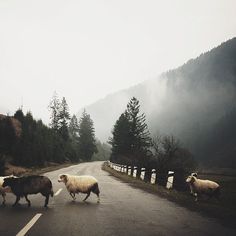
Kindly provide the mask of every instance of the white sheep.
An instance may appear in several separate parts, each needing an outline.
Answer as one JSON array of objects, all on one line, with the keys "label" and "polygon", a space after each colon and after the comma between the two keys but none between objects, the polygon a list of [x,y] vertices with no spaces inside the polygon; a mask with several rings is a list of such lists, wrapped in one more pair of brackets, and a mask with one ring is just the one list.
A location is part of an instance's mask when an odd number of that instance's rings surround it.
[{"label": "white sheep", "polygon": [[208,195],[210,199],[213,195],[214,196],[219,199],[220,192],[220,188],[219,184],[213,181],[207,180],[198,179],[196,176],[197,175],[191,175],[187,177],[186,182],[189,184],[191,192],[195,197],[195,201],[199,200],[198,199],[198,195],[203,194]]},{"label": "white sheep", "polygon": [[[194,195],[194,193],[192,185],[191,184],[189,185],[190,189],[190,194],[193,195]],[[192,175],[190,176],[194,176],[197,177],[197,173],[195,172],[194,172],[190,174]]]},{"label": "white sheep", "polygon": [[59,175],[58,183],[59,182],[64,182],[66,187],[72,198],[73,200],[77,199],[75,197],[76,192],[77,194],[82,193],[86,193],[87,195],[84,199],[83,201],[87,201],[86,200],[90,195],[91,191],[92,192],[96,194],[98,198],[97,202],[101,201],[100,200],[99,195],[100,191],[98,186],[98,182],[97,179],[92,176],[88,175],[84,175],[78,176],[66,174],[61,174],[63,175]]},{"label": "white sheep", "polygon": [[12,177],[16,177],[12,175],[9,176],[0,176],[0,193],[2,196],[3,200],[2,205],[5,205],[6,199],[5,200],[6,194],[7,193],[12,193],[11,188],[9,187],[4,187],[2,186],[5,178]]}]

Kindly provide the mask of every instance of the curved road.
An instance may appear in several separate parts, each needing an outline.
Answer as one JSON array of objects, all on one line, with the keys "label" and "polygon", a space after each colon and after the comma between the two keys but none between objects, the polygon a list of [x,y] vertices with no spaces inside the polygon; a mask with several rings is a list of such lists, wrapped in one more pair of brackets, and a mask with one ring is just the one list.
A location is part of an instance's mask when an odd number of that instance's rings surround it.
[{"label": "curved road", "polygon": [[[45,199],[40,194],[34,195],[29,195],[32,205],[29,209],[24,199],[21,199],[21,205],[14,208],[10,206],[16,198],[8,193],[7,198],[7,207],[0,207],[0,236],[17,235],[31,220],[37,214],[41,214],[35,224],[29,230],[26,235],[44,236],[77,235],[94,235],[98,236],[111,235],[176,235],[210,235],[214,236],[219,235],[236,235],[236,230],[222,226],[214,218],[206,218],[195,212],[190,211],[158,196],[133,188],[127,184],[119,181],[100,169],[102,162],[94,162],[90,163],[84,163],[77,165],[46,173],[53,183],[54,192],[59,194],[49,199],[49,209],[42,208]],[[98,179],[101,193],[101,202],[98,204],[96,196],[92,192],[86,203],[81,201],[86,195],[77,195],[77,200],[73,203],[63,183],[57,183],[58,175],[62,173],[77,174],[81,175],[86,174],[93,175]]]}]

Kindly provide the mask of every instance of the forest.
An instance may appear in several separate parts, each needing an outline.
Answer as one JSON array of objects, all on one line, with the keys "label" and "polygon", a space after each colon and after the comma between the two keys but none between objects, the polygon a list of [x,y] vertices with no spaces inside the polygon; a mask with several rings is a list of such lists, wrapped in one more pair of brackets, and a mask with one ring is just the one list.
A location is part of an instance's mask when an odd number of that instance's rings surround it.
[{"label": "forest", "polygon": [[10,162],[15,165],[29,167],[40,166],[38,167],[46,166],[50,163],[63,163],[67,162],[76,163],[84,161],[91,161],[92,159],[101,160],[106,159],[110,150],[108,145],[101,142],[95,138],[95,133],[92,120],[89,114],[84,110],[79,120],[75,115],[70,115],[68,106],[65,98],[59,99],[57,94],[55,92],[49,105],[50,117],[51,122],[49,126],[45,125],[41,120],[35,120],[31,112],[23,113],[22,109],[18,109],[12,117],[10,116],[0,115],[0,172],[4,173],[4,165],[6,161]]}]

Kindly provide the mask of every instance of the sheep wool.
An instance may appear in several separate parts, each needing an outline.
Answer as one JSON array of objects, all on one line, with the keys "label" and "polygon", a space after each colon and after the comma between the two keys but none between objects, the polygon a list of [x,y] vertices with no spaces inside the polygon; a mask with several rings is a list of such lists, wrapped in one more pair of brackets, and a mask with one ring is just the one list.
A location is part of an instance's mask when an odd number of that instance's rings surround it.
[{"label": "sheep wool", "polygon": [[92,176],[88,175],[84,175],[78,176],[66,174],[63,174],[59,176],[58,182],[64,182],[67,189],[71,196],[72,196],[73,200],[75,200],[75,193],[86,193],[87,195],[84,200],[84,201],[89,197],[91,192],[95,193],[96,194],[98,198],[98,203],[99,201],[99,194],[100,192],[98,187],[98,183],[97,179]]},{"label": "sheep wool", "polygon": [[186,180],[187,184],[188,182],[190,187],[191,192],[195,197],[195,201],[199,200],[197,199],[198,195],[203,194],[205,194],[209,196],[210,197],[214,196],[218,198],[219,198],[220,191],[220,187],[219,184],[213,181],[207,180],[198,179],[196,176],[190,175]]},{"label": "sheep wool", "polygon": [[10,193],[12,192],[10,187],[3,187],[3,183],[5,178],[14,177],[16,177],[12,175],[10,176],[0,176],[0,193],[2,196],[3,200],[2,205],[5,205],[6,200],[5,199],[6,193]]}]

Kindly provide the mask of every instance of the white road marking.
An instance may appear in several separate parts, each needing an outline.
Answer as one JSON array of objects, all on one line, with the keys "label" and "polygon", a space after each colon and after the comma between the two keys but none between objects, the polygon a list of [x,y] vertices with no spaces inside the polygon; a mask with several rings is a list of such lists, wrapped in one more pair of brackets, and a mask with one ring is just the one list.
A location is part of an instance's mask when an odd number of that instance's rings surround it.
[{"label": "white road marking", "polygon": [[36,222],[41,216],[43,214],[39,213],[35,215],[29,222],[16,236],[24,236],[29,230]]},{"label": "white road marking", "polygon": [[60,194],[60,192],[64,189],[61,188],[53,195],[56,196]]}]

